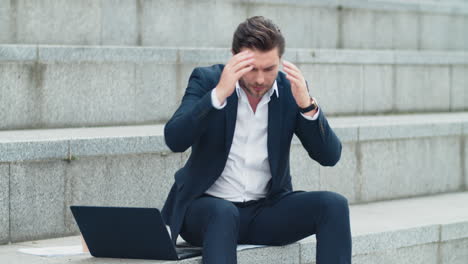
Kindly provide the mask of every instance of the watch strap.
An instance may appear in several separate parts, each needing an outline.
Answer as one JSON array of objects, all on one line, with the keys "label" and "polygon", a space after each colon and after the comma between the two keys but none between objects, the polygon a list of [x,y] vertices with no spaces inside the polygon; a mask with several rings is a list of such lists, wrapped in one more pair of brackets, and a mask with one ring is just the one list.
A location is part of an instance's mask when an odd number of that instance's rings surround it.
[{"label": "watch strap", "polygon": [[299,108],[299,109],[301,113],[305,113],[309,112],[318,108],[318,106],[313,98],[310,98],[311,104],[307,107],[303,108]]}]

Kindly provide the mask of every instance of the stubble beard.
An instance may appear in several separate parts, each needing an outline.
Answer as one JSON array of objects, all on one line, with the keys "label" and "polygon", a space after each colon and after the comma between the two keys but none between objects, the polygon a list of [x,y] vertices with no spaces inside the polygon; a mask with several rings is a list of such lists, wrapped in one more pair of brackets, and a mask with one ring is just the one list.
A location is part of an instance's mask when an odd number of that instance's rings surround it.
[{"label": "stubble beard", "polygon": [[259,92],[258,92],[252,87],[248,85],[241,79],[239,80],[239,84],[244,91],[250,96],[256,99],[260,99],[272,88],[273,84],[272,83],[268,89],[267,86],[263,85],[253,85],[256,86],[260,86],[264,89]]}]

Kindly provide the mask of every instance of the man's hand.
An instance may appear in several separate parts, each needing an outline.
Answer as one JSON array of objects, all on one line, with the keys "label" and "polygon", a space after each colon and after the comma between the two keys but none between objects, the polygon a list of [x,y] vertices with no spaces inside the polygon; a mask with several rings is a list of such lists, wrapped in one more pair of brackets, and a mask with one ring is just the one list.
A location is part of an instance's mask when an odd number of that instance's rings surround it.
[{"label": "man's hand", "polygon": [[228,97],[234,92],[236,83],[243,75],[253,69],[253,53],[249,51],[243,51],[233,56],[227,63],[224,68],[218,84],[215,89],[216,89],[216,95],[220,103],[223,104],[227,97]]},{"label": "man's hand", "polygon": [[286,74],[286,78],[291,82],[291,87],[292,93],[296,101],[297,105],[301,108],[305,108],[311,105],[310,95],[307,89],[307,85],[305,80],[300,70],[293,64],[287,61],[283,61],[283,69]]}]

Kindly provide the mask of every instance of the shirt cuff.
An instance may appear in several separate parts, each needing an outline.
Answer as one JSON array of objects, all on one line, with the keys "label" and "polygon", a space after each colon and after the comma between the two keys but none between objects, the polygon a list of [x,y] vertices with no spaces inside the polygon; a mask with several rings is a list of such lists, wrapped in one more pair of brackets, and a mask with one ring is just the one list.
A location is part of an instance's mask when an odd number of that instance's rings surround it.
[{"label": "shirt cuff", "polygon": [[213,107],[219,110],[224,108],[225,107],[227,103],[226,101],[221,105],[216,95],[216,91],[214,88],[211,93],[211,99]]},{"label": "shirt cuff", "polygon": [[[320,108],[317,108],[317,112],[313,115],[315,116],[308,116],[302,113],[301,114],[305,119],[310,120],[312,121],[317,119],[319,115],[320,111]],[[315,98],[312,99],[318,104]]]}]

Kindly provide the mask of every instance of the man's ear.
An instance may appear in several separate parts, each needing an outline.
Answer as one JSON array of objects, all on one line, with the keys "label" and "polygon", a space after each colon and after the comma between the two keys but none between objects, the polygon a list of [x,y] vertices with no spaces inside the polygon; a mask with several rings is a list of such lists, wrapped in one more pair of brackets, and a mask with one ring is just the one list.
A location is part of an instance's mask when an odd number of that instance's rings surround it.
[{"label": "man's ear", "polygon": [[234,57],[235,54],[233,49],[231,49],[231,53]]}]

